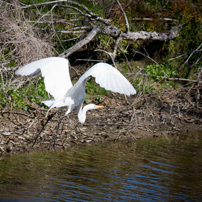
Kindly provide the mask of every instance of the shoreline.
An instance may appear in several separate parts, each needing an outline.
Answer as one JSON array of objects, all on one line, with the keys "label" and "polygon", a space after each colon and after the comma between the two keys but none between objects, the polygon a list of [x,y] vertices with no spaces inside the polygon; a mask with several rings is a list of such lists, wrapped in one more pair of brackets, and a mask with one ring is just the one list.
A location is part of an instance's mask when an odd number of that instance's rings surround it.
[{"label": "shoreline", "polygon": [[[157,96],[145,95],[141,97],[137,97],[133,96],[127,99],[123,96],[118,96],[110,98],[103,97],[101,104],[105,106],[105,108],[100,110],[93,110],[88,113],[86,122],[83,125],[78,123],[77,115],[75,111],[65,118],[60,126],[60,131],[56,142],[55,149],[64,150],[71,148],[73,146],[83,144],[91,144],[95,142],[124,141],[134,141],[138,139],[152,136],[155,137],[161,136],[167,134],[176,134],[194,131],[202,131],[202,114],[199,110],[197,111],[191,106],[185,110],[180,104],[180,102],[184,105],[183,101],[174,102],[166,93],[169,101],[165,102],[165,96],[160,98]],[[57,128],[57,124],[60,116],[65,113],[63,111],[53,117],[46,126],[37,140],[36,144],[32,147],[33,142],[46,120],[45,117],[46,109],[38,108],[29,108],[29,112],[21,111],[18,110],[12,111],[5,110],[1,112],[0,122],[1,124],[0,131],[1,135],[0,142],[0,156],[12,155],[17,153],[30,152],[38,150],[48,150],[50,146],[50,142],[54,139]],[[52,115],[56,109],[50,112]]]}]

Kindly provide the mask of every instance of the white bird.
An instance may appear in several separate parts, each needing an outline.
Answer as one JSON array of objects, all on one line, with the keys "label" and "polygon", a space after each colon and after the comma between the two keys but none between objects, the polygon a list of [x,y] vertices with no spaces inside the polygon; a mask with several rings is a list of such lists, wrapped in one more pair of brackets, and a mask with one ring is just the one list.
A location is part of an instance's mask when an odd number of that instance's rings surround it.
[{"label": "white bird", "polygon": [[81,76],[77,83],[73,86],[70,78],[69,69],[69,62],[67,59],[58,57],[49,57],[32,62],[17,70],[15,72],[16,75],[29,76],[33,75],[41,71],[44,80],[46,91],[52,95],[54,99],[43,101],[43,103],[52,109],[53,107],[60,108],[66,106],[69,108],[62,118],[71,112],[76,107],[77,111],[79,122],[84,123],[86,119],[86,111],[93,109],[103,108],[103,106],[99,106],[92,104],[87,105],[82,108],[85,97],[85,86],[87,81],[90,76],[95,77],[95,81],[102,87],[113,92],[127,95],[136,94],[136,91],[129,81],[114,67],[106,63],[98,63],[93,66]]}]

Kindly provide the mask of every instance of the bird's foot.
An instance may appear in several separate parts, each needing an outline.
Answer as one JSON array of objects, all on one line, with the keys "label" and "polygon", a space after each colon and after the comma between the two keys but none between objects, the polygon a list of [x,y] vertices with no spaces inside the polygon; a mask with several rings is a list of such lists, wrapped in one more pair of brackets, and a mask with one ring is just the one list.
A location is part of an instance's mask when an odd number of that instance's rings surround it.
[{"label": "bird's foot", "polygon": [[47,110],[49,111],[46,112],[45,118],[48,118],[48,115],[51,108]]},{"label": "bird's foot", "polygon": [[57,138],[58,135],[56,133],[53,139],[52,139],[49,146],[49,150],[52,151],[50,150],[55,149],[56,142]]}]

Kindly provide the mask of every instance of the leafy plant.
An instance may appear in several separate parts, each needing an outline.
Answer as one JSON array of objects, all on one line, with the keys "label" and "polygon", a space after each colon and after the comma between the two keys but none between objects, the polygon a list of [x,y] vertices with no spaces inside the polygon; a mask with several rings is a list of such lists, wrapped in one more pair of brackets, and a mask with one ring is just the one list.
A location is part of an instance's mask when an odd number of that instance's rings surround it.
[{"label": "leafy plant", "polygon": [[11,86],[9,87],[8,88],[6,92],[1,91],[0,96],[0,107],[4,107],[6,104],[10,104],[14,107],[22,108],[23,109],[27,111],[28,109],[28,105],[30,105],[32,103],[41,104],[41,101],[47,99],[49,99],[48,95],[45,89],[44,81],[42,77],[38,77],[37,81],[34,83],[30,85],[24,86],[16,90],[15,88]]},{"label": "leafy plant", "polygon": [[167,77],[173,77],[177,75],[177,74],[176,70],[172,70],[172,69],[168,67],[163,64],[157,65],[159,64],[154,64],[150,65],[147,65],[145,68],[146,75],[147,74],[151,75],[152,80],[154,81],[158,81],[162,79],[162,77],[166,76]]},{"label": "leafy plant", "polygon": [[91,97],[93,97],[94,100],[98,102],[101,102],[101,95],[107,95],[105,96],[109,95],[109,91],[108,91],[101,87],[95,82],[94,78],[91,78],[87,81],[86,86],[86,97],[84,101],[86,103],[89,97],[93,98]]}]

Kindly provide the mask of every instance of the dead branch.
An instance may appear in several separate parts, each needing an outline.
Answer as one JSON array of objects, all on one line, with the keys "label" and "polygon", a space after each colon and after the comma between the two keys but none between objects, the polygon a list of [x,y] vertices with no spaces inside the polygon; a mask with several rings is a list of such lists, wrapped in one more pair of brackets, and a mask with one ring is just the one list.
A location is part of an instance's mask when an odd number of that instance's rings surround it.
[{"label": "dead branch", "polygon": [[123,15],[125,21],[126,31],[127,32],[129,32],[129,23],[125,12],[124,11],[124,10],[121,5],[119,1],[120,0],[116,0],[117,3]]},{"label": "dead branch", "polygon": [[86,37],[82,40],[67,50],[58,56],[63,57],[67,57],[78,50],[79,49],[91,41],[97,34],[99,30],[99,28],[98,27],[94,27],[90,33],[89,33],[87,37]]},{"label": "dead branch", "polygon": [[176,38],[178,35],[178,27],[174,27],[173,29],[166,33],[149,32],[143,31],[138,32],[134,32],[122,33],[122,35],[121,35],[124,40],[133,40],[131,41],[140,40],[153,40],[166,41]]},{"label": "dead branch", "polygon": [[196,85],[197,91],[196,95],[196,99],[195,106],[198,107],[198,103],[200,99],[201,96],[199,88],[201,74],[202,72],[202,65],[198,74],[197,78],[196,82],[197,80]]},{"label": "dead branch", "polygon": [[113,53],[105,51],[106,50],[97,49],[94,51],[101,51],[109,55],[112,61],[115,68],[117,68],[114,58]]},{"label": "dead branch", "polygon": [[[68,30],[55,30],[58,32],[69,34],[89,33],[86,38],[81,39],[81,41],[74,45],[70,48],[62,53],[59,57],[67,57],[90,42],[96,35],[106,35],[115,38],[116,42],[113,53],[113,57],[115,58],[116,52],[118,47],[118,43],[122,40],[128,40],[132,41],[139,40],[155,40],[166,41],[174,39],[178,35],[178,31],[179,27],[175,27],[171,30],[165,33],[149,32],[144,31],[132,32],[129,31],[129,23],[126,14],[123,9],[119,1],[120,0],[115,0],[124,18],[126,28],[126,32],[121,31],[118,27],[115,26],[110,22],[111,20],[103,18],[99,16],[91,11],[84,5],[74,1],[66,0],[57,0],[35,4],[24,6],[22,6],[23,10],[34,6],[35,7],[54,5],[58,7],[64,7],[73,10],[75,10],[77,14],[84,17],[83,23],[87,23],[88,25],[77,26],[73,25],[75,27],[69,27]],[[74,21],[74,22],[78,21],[78,22],[82,19],[69,19]],[[55,20],[51,20],[52,22]]]},{"label": "dead branch", "polygon": [[176,19],[168,18],[160,18],[156,19],[150,18],[134,18],[131,20],[136,21],[155,21],[153,20],[158,21],[170,21],[173,22],[171,21],[175,22],[178,21]]},{"label": "dead branch", "polygon": [[35,118],[35,116],[31,116],[31,115],[19,112],[8,111],[5,111],[1,112],[1,115],[6,114],[12,114],[10,113],[15,114],[26,116],[31,118]]},{"label": "dead branch", "polygon": [[[81,48],[83,46],[90,42],[97,34],[101,34],[110,36],[114,38],[118,38],[119,36],[119,41],[122,40],[129,40],[133,41],[138,40],[154,40],[165,41],[170,40],[178,36],[178,30],[176,29],[174,29],[167,33],[160,33],[162,34],[155,32],[147,32],[143,31],[137,32],[131,32],[125,33],[123,32],[119,29],[113,26],[104,26],[106,27],[95,26],[91,31],[88,36],[60,55],[60,57],[66,57],[70,55],[74,52]],[[116,50],[118,49],[113,49]]]},{"label": "dead branch", "polygon": [[195,52],[202,51],[200,49],[202,45],[202,43],[193,51],[192,51],[188,58],[186,60],[178,69],[180,69],[187,63],[188,63],[189,60]]},{"label": "dead branch", "polygon": [[[197,80],[199,79],[195,80],[180,78],[171,78],[167,77],[165,78],[165,76],[163,76],[151,75],[142,73],[138,73],[138,75],[140,75],[148,77],[155,77],[160,78],[164,78],[166,79],[164,80],[173,81],[183,81],[195,83],[200,83],[201,85],[202,81]],[[128,74],[137,74],[135,73],[125,73]]]}]

